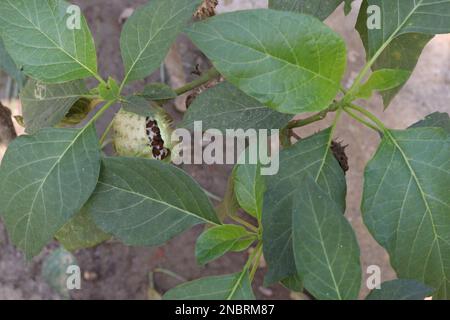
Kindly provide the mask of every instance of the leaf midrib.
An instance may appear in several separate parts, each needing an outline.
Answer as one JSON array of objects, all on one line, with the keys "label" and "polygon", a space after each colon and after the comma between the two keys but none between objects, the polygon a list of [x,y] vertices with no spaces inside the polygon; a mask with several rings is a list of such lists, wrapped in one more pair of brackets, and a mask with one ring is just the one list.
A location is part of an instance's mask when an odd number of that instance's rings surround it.
[{"label": "leaf midrib", "polygon": [[[11,7],[12,7],[25,19],[32,25],[32,27],[46,37],[54,46],[65,54],[71,59],[75,62],[77,63],[91,74],[96,77],[96,72],[93,72],[89,67],[85,65],[74,57],[62,47],[58,44],[45,33],[22,13],[19,9],[12,4],[11,4],[10,0],[6,0]],[[59,31],[57,27],[56,29],[59,35]],[[54,18],[53,14],[51,18]]]},{"label": "leaf midrib", "polygon": [[[153,40],[159,35],[170,22],[178,16],[178,14],[185,10],[188,6],[186,6],[181,9],[177,11],[174,15],[158,28],[153,36],[149,39],[145,45],[140,51],[136,58],[133,62],[125,76],[123,82],[122,82],[124,86],[127,83],[131,73],[133,72],[138,62],[141,58],[144,53],[148,48]],[[155,11],[155,13],[157,13],[163,5],[165,3],[162,1],[160,5]],[[123,89],[123,86],[121,86],[121,89]]]},{"label": "leaf midrib", "polygon": [[[331,79],[327,78],[320,74],[314,71],[300,65],[291,62],[287,60],[284,60],[278,57],[273,55],[266,51],[261,51],[250,46],[247,46],[236,41],[233,41],[222,36],[214,26],[210,26],[215,32],[217,36],[217,38],[223,41],[239,46],[249,49],[265,56],[281,62],[288,65],[292,66],[305,72],[307,72],[333,85],[337,85],[337,83],[332,81]],[[196,33],[209,36],[209,34],[202,33],[197,30],[191,30]]]},{"label": "leaf midrib", "polygon": [[99,181],[98,183],[116,190],[134,195],[143,198],[152,202],[155,202],[171,208],[175,210],[179,211],[208,223],[216,226],[220,226],[217,223],[204,217],[197,215],[194,213],[178,207],[174,206],[169,203],[159,199],[152,198],[149,196],[136,192],[133,190],[129,190],[122,188],[116,186],[102,181]]},{"label": "leaf midrib", "polygon": [[[31,217],[34,211],[34,205],[38,195],[42,190],[42,189],[50,175],[52,174],[54,169],[59,165],[62,159],[66,154],[70,150],[81,135],[85,132],[87,128],[90,128],[90,125],[85,126],[87,127],[82,128],[74,138],[60,156],[54,158],[57,160],[55,162],[41,181],[37,189],[29,211],[23,216],[27,216],[27,219],[24,239],[20,240],[26,244],[24,249],[26,253],[27,251],[28,243],[27,238],[30,227],[30,223]],[[21,221],[19,219],[18,223]]]},{"label": "leaf midrib", "polygon": [[439,255],[439,261],[441,268],[442,274],[446,282],[448,279],[446,274],[439,242],[440,237],[437,232],[434,220],[430,206],[426,197],[426,194],[423,189],[421,184],[404,151],[398,143],[394,136],[393,136],[389,130],[384,131],[386,134],[400,153],[414,181],[417,186],[422,200],[424,204],[426,209],[426,213],[429,216],[432,228],[434,238],[432,243],[436,242]]}]

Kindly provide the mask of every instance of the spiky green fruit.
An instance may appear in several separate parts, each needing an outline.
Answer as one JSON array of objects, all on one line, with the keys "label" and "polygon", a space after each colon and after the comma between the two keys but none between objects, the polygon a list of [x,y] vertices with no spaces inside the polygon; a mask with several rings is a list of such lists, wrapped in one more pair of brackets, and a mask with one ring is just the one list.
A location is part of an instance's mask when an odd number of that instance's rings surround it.
[{"label": "spiky green fruit", "polygon": [[153,117],[146,117],[121,109],[115,117],[113,124],[113,141],[116,153],[121,156],[136,157],[142,157],[160,160],[165,160],[170,161],[170,157],[173,146],[171,140],[172,131],[170,118],[163,110],[157,111]]}]

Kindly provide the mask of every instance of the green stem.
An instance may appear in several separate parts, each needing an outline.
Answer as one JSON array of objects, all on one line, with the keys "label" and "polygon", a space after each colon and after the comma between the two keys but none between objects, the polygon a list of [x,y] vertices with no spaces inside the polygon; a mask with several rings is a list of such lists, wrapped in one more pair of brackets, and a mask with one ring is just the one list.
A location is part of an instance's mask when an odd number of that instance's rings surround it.
[{"label": "green stem", "polygon": [[342,113],[342,108],[338,108],[337,112],[332,124],[329,138],[327,142],[326,152],[322,160],[321,166],[320,167],[315,178],[316,183],[317,182],[323,169],[325,165],[328,154],[331,150],[331,146],[333,139],[333,138],[337,125]]},{"label": "green stem", "polygon": [[380,120],[374,115],[365,109],[361,107],[354,104],[348,104],[347,106],[352,109],[362,114],[369,119],[379,127],[383,132],[387,130],[383,122]]},{"label": "green stem", "polygon": [[203,192],[210,198],[214,200],[220,202],[224,200],[220,197],[214,194],[203,188],[202,187]]},{"label": "green stem", "polygon": [[100,139],[100,141],[99,141],[101,146],[103,146],[104,143],[106,138],[107,138],[108,134],[112,128],[114,123],[114,119],[112,119],[103,133]]},{"label": "green stem", "polygon": [[251,271],[249,275],[250,281],[251,282],[252,282],[256,273],[258,268],[259,268],[261,257],[263,252],[262,249],[262,242],[260,242],[259,245],[256,250],[257,250],[257,252],[255,256],[253,266]]},{"label": "green stem", "polygon": [[355,114],[351,111],[350,112],[350,108],[346,107],[344,107],[344,111],[351,117],[355,119],[357,121],[372,129],[376,131],[381,131],[377,127],[371,124]]},{"label": "green stem", "polygon": [[258,228],[248,222],[244,220],[239,217],[235,216],[230,216],[231,219],[240,224],[246,227],[250,230],[256,233],[257,231],[258,233]]},{"label": "green stem", "polygon": [[152,271],[156,273],[161,273],[167,275],[176,279],[182,282],[186,282],[187,280],[181,276],[169,270],[161,268],[157,268]]},{"label": "green stem", "polygon": [[339,104],[334,102],[331,106],[326,109],[319,112],[305,119],[296,120],[292,121],[287,125],[287,129],[291,129],[306,126],[312,123],[325,119],[328,113],[333,112],[334,112],[339,109]]},{"label": "green stem", "polygon": [[400,31],[409,20],[415,10],[411,10],[411,11],[401,24],[396,28],[390,36],[376,52],[366,64],[357,76],[353,84],[346,94],[342,100],[346,101],[353,96],[352,95],[358,88],[362,81],[373,65],[379,57],[389,45],[397,36]]},{"label": "green stem", "polygon": [[197,79],[179,88],[174,90],[174,91],[177,95],[181,95],[190,91],[208,82],[212,79],[220,75],[220,74],[215,68],[211,68],[201,76]]},{"label": "green stem", "polygon": [[235,294],[238,288],[239,288],[243,278],[245,276],[259,251],[262,247],[262,242],[259,242],[255,249],[250,255],[246,263],[241,272],[239,277],[233,287],[231,291],[226,300],[231,300]]},{"label": "green stem", "polygon": [[110,108],[116,101],[115,100],[107,102],[94,116],[93,116],[85,126],[86,127],[87,127],[93,123],[100,117],[102,116],[104,112]]}]

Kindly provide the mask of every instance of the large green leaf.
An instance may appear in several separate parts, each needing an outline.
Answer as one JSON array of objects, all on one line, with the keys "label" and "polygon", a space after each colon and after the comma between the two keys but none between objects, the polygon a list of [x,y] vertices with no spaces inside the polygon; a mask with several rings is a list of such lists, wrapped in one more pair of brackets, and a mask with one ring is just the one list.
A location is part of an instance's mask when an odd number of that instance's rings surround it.
[{"label": "large green leaf", "polygon": [[88,91],[83,80],[78,80],[60,84],[44,84],[31,79],[30,78],[20,95],[22,105],[23,115],[27,132],[32,134],[45,127],[51,127],[59,123],[64,118],[71,108],[83,95],[87,94]]},{"label": "large green leaf", "polygon": [[179,126],[192,129],[195,121],[202,121],[202,125],[204,129],[214,128],[224,132],[228,129],[256,129],[279,129],[285,126],[292,117],[292,116],[279,113],[264,106],[256,100],[244,93],[228,82],[223,82],[215,87],[207,90],[194,100],[186,113],[182,122]]},{"label": "large green leaf", "polygon": [[[424,47],[435,34],[450,32],[450,19],[447,18],[450,13],[450,3],[446,1],[434,0],[402,1],[364,0],[362,4],[356,27],[362,38],[367,54],[368,60],[376,55],[377,51],[382,51],[373,67],[374,70],[383,69],[400,69],[407,70],[412,72]],[[381,20],[383,24],[380,29],[367,29],[367,22],[368,17],[367,10],[370,5],[376,5],[380,7],[381,11]],[[386,108],[401,88],[399,87],[383,92],[382,94],[385,106]]]},{"label": "large green leaf", "polygon": [[347,12],[352,0],[269,0],[269,8],[273,9],[289,11],[293,11],[313,15],[321,20],[325,20],[329,15],[333,13],[336,9],[342,2],[346,2],[346,10]]},{"label": "large green leaf", "polygon": [[255,298],[252,290],[250,281],[247,272],[243,273],[238,273],[229,275],[206,277],[182,284],[168,291],[163,298],[166,300],[254,300]]},{"label": "large green leaf", "polygon": [[346,66],[346,51],[344,42],[337,34],[315,18],[303,14],[265,9],[259,9],[223,14],[195,24],[186,31],[196,45],[211,59],[217,69],[233,84],[265,105],[280,112],[292,114],[325,109],[332,101],[340,89],[340,82]]},{"label": "large green leaf", "polygon": [[268,285],[297,274],[292,243],[292,221],[293,201],[298,189],[302,188],[307,174],[312,175],[318,184],[333,200],[343,213],[345,209],[346,185],[344,172],[330,150],[331,129],[327,129],[312,136],[298,142],[290,148],[285,149],[280,152],[280,169],[278,174],[267,178],[267,190],[264,200],[262,221],[263,233],[264,255],[268,265],[268,271],[265,281]]},{"label": "large green leaf", "polygon": [[389,281],[382,283],[380,289],[373,289],[366,298],[366,300],[423,300],[427,297],[431,296],[434,290],[417,281],[413,280],[405,279],[398,279]]},{"label": "large green leaf", "polygon": [[368,34],[369,56],[373,56],[375,52],[393,39],[403,34],[412,33],[422,33],[432,35],[446,33],[450,33],[450,19],[447,18],[450,13],[450,2],[446,0],[418,0],[414,1],[404,0],[396,1],[374,0],[366,0],[366,5],[370,6],[375,5],[381,9],[381,15],[382,25],[380,29],[374,28],[369,30]]},{"label": "large green leaf", "polygon": [[4,71],[12,78],[18,83],[19,87],[21,87],[24,85],[26,77],[25,76],[22,72],[17,66],[6,50],[3,41],[0,36],[0,70]]},{"label": "large green leaf", "polygon": [[435,298],[450,298],[450,196],[450,135],[442,129],[426,127],[401,131],[386,131],[378,151],[366,168],[362,209],[364,220],[370,231],[377,241],[388,250],[392,265],[400,278],[415,279],[437,289]]},{"label": "large green leaf", "polygon": [[78,213],[56,233],[55,237],[66,250],[73,251],[81,249],[93,247],[111,238],[112,237],[97,227],[92,217],[83,206],[83,209]]},{"label": "large green leaf", "polygon": [[84,129],[44,129],[32,136],[22,136],[13,141],[6,153],[0,168],[0,204],[1,212],[12,242],[25,252],[28,257],[35,255],[52,239],[55,234],[73,215],[77,213],[88,199],[95,187],[100,169],[100,154],[96,132],[93,126],[89,126]]},{"label": "large green leaf", "polygon": [[306,179],[302,179],[302,187],[297,189],[294,197],[293,212],[293,239],[294,255],[298,272],[302,277],[305,288],[318,299],[336,300],[357,299],[359,293],[361,281],[361,270],[358,244],[352,227],[343,215],[342,206],[337,205],[335,201],[325,192],[320,188],[309,174]]},{"label": "large green leaf", "polygon": [[97,75],[97,60],[94,42],[84,17],[80,16],[81,22],[80,29],[68,28],[68,20],[70,16],[67,12],[69,5],[66,1],[59,0],[1,0],[0,5],[0,30],[8,52],[19,66],[23,67],[23,71],[33,78],[49,83],[57,83],[80,79]]},{"label": "large green leaf", "polygon": [[197,240],[196,247],[196,256],[199,263],[203,265],[222,256],[230,251],[239,252],[248,248],[256,239],[256,234],[250,234],[244,227],[236,225],[231,225],[227,224],[207,229]]},{"label": "large green leaf", "polygon": [[137,9],[127,21],[123,29],[120,41],[121,51],[125,67],[125,83],[135,80],[142,79],[149,75],[158,68],[178,35],[190,20],[196,9],[201,4],[202,0],[153,0],[145,5]]},{"label": "large green leaf", "polygon": [[181,170],[171,165],[154,160],[117,157],[117,158],[104,158],[98,185],[87,206],[88,212],[93,215],[95,221],[101,229],[116,236],[125,243],[131,245],[158,245],[163,243],[194,225],[204,222],[215,224],[220,223],[208,198],[196,182]]}]

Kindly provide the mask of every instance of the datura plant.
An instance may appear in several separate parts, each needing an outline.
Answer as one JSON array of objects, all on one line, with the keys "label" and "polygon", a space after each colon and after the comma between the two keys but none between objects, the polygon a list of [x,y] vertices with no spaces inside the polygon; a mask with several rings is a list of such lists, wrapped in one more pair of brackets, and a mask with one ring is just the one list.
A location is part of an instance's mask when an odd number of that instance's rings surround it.
[{"label": "datura plant", "polygon": [[[158,246],[198,224],[207,226],[197,240],[195,252],[199,264],[205,264],[230,252],[250,252],[248,260],[237,273],[208,277],[185,283],[168,291],[164,297],[168,299],[253,299],[252,282],[263,255],[267,264],[265,286],[281,283],[292,291],[306,291],[316,299],[356,299],[360,296],[362,277],[359,246],[353,229],[345,216],[347,158],[344,146],[335,141],[335,130],[344,114],[379,133],[380,145],[365,170],[361,211],[364,222],[373,237],[387,252],[399,279],[384,283],[370,293],[367,299],[450,298],[450,121],[447,113],[434,113],[403,131],[391,129],[360,104],[378,91],[386,108],[410,76],[424,47],[435,34],[450,33],[450,0],[363,0],[356,26],[366,50],[367,61],[350,86],[342,86],[347,59],[345,41],[322,21],[339,7],[349,11],[352,0],[269,0],[269,8],[227,13],[206,18],[198,12],[202,0],[152,0],[135,10],[123,27],[120,44],[125,76],[120,82],[99,76],[95,44],[88,26],[78,7],[62,0],[0,0],[0,66],[18,81],[28,78],[20,94],[26,133],[11,143],[0,166],[0,214],[12,242],[31,260],[54,238],[70,251],[90,247],[112,238],[131,246]],[[280,150],[270,156],[280,159],[277,174],[263,175],[263,163],[237,163],[230,177],[226,197],[215,209],[208,193],[174,163],[176,143],[170,138],[176,127],[192,129],[195,121],[201,122],[203,131],[232,129],[279,130]],[[142,92],[126,96],[123,89],[157,71],[179,33],[185,33],[210,61],[213,67],[182,88],[173,88],[161,83],[148,84]],[[195,92],[182,122],[175,125],[167,112],[171,100],[187,92]],[[326,116],[334,118],[330,127],[303,139],[296,139],[293,130],[323,120]],[[108,109],[117,105],[121,108],[104,132],[98,132],[95,125]],[[111,142],[116,154],[107,157],[101,150]]]}]

